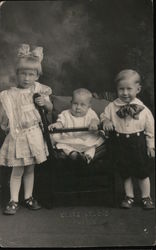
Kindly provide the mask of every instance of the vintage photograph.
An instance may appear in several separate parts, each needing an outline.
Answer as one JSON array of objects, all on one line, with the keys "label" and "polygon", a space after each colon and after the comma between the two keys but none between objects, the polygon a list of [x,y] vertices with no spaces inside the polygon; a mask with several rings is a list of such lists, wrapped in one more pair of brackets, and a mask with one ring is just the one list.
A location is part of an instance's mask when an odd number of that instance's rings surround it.
[{"label": "vintage photograph", "polygon": [[149,246],[151,250],[156,243],[155,228],[155,139],[154,128],[155,124],[154,95],[154,4],[152,0],[52,0],[50,1],[0,1],[0,248],[8,248],[33,247],[40,248],[109,248],[139,247],[143,248]]}]

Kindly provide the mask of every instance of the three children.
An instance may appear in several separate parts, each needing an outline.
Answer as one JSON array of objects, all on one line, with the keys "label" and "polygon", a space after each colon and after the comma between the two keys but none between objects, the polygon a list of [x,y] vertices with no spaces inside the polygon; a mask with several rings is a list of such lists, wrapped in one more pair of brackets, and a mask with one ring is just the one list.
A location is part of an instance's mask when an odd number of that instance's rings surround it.
[{"label": "three children", "polygon": [[[50,125],[49,130],[56,128],[76,128],[87,127],[90,129],[85,132],[73,132],[56,134],[51,137],[57,149],[61,150],[62,154],[74,160],[80,159],[89,164],[94,157],[96,148],[101,145],[103,141],[98,132],[98,126],[101,120],[104,131],[112,131],[112,150],[113,158],[116,162],[117,168],[124,182],[125,198],[121,204],[121,208],[131,208],[134,203],[134,194],[132,178],[135,177],[138,179],[141,192],[142,204],[145,209],[152,209],[154,206],[150,193],[150,166],[149,162],[151,158],[155,157],[154,140],[154,119],[150,110],[137,98],[137,94],[141,91],[141,79],[139,74],[135,71],[130,69],[120,71],[115,80],[117,87],[118,98],[109,104],[100,116],[100,120],[91,107],[92,94],[89,90],[82,88],[75,90],[72,97],[71,108],[62,112],[59,115],[56,123]],[[10,200],[5,209],[4,214],[14,215],[19,207],[19,194],[22,178],[24,183],[24,202],[26,207],[30,209],[37,210],[41,208],[37,201],[33,197],[34,173],[34,166],[47,160],[48,152],[47,146],[44,140],[41,127],[41,118],[37,109],[34,103],[33,96],[36,92],[41,95],[35,99],[36,104],[40,106],[44,106],[48,112],[52,112],[52,104],[50,101],[49,96],[52,92],[50,88],[36,81],[42,72],[41,62],[43,58],[43,48],[37,47],[31,52],[29,45],[23,44],[19,49],[16,67],[17,87],[13,87],[0,93],[0,121],[1,127],[7,134],[4,142],[0,150],[0,166],[5,166],[12,167],[12,171],[10,181]]]}]

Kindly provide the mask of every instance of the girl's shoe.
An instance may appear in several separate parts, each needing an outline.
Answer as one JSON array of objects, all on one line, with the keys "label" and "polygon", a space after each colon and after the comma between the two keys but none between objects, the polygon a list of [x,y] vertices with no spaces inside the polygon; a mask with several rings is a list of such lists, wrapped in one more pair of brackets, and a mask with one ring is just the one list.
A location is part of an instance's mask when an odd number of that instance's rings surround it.
[{"label": "girl's shoe", "polygon": [[132,207],[134,203],[134,198],[126,196],[124,200],[123,200],[121,204],[121,208],[129,209],[132,208]]},{"label": "girl's shoe", "polygon": [[153,202],[151,198],[152,197],[145,197],[147,198],[142,198],[142,202],[143,208],[147,210],[150,209],[154,209],[155,207]]},{"label": "girl's shoe", "polygon": [[3,214],[8,215],[14,215],[19,208],[18,202],[10,201],[6,207],[3,213]]},{"label": "girl's shoe", "polygon": [[38,203],[37,200],[36,201],[33,197],[29,197],[31,198],[25,199],[24,204],[26,208],[33,210],[38,210],[42,208]]}]

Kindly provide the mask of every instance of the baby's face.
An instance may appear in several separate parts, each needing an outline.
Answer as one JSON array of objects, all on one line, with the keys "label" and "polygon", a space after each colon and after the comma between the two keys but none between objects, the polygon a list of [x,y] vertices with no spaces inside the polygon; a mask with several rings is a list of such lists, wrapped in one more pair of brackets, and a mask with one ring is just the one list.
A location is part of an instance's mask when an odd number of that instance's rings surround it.
[{"label": "baby's face", "polygon": [[19,69],[17,73],[17,77],[18,85],[20,88],[24,88],[24,89],[28,88],[33,85],[36,80],[38,79],[38,75],[37,70],[31,69]]},{"label": "baby's face", "polygon": [[140,84],[135,82],[135,78],[134,77],[130,77],[132,78],[129,78],[122,80],[118,82],[117,90],[118,96],[122,101],[126,103],[130,103],[137,95],[140,92],[141,88]]},{"label": "baby's face", "polygon": [[83,96],[76,94],[78,95],[74,95],[71,103],[72,104],[71,108],[71,112],[73,116],[80,117],[85,116],[90,106],[90,98],[89,98],[84,95]]}]

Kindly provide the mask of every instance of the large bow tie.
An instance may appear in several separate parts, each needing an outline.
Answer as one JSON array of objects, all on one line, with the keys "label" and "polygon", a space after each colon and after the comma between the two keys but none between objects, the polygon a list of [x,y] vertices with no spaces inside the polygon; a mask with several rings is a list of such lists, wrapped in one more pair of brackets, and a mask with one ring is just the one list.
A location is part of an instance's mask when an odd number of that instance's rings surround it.
[{"label": "large bow tie", "polygon": [[119,117],[122,118],[127,118],[125,117],[130,116],[135,119],[139,119],[139,114],[144,108],[143,106],[136,104],[127,104],[123,106],[116,112]]}]

